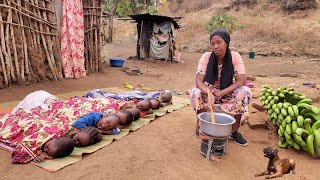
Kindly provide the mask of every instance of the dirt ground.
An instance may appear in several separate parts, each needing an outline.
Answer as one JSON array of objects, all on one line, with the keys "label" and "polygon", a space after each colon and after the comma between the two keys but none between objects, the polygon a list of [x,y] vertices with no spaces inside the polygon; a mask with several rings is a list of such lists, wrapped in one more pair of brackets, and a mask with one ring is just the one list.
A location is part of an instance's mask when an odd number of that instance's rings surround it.
[{"label": "dirt ground", "polygon": [[[263,155],[262,149],[269,146],[277,147],[277,136],[269,129],[251,129],[246,125],[241,127],[240,131],[250,144],[246,147],[240,147],[231,141],[228,145],[227,155],[222,158],[220,162],[209,162],[199,153],[200,140],[193,136],[196,116],[192,108],[188,106],[159,118],[142,128],[92,154],[85,155],[82,160],[55,173],[48,172],[31,164],[23,165],[12,165],[9,152],[0,151],[0,179],[138,179],[263,179],[252,177],[255,173],[265,170],[268,161]],[[135,85],[140,84],[157,89],[174,89],[178,92],[184,92],[195,85],[194,80],[196,67],[201,53],[182,53],[182,63],[168,63],[163,67],[163,62],[155,61],[139,61],[127,60],[125,64],[128,68],[136,64],[144,74],[137,76],[127,75],[118,68],[110,68],[107,61],[103,73],[91,74],[87,78],[76,79],[66,79],[62,81],[41,83],[23,87],[13,87],[0,90],[1,102],[21,100],[28,94],[34,91],[42,89],[54,94],[116,86],[121,87],[125,80]],[[320,85],[320,62],[304,58],[257,57],[251,60],[247,58],[247,54],[243,56],[248,75],[255,77],[253,92],[254,96],[258,95],[261,84],[267,83],[274,87],[284,86],[289,84],[298,90],[319,102],[319,88],[302,87],[302,82],[314,82]],[[315,179],[319,176],[315,169],[320,168],[319,161],[302,152],[298,152],[291,149],[278,149],[282,158],[292,158],[297,161],[296,174],[288,174],[279,179]],[[108,44],[107,47],[109,56],[126,58],[135,54],[134,45],[116,46]],[[288,75],[298,77],[279,77]],[[252,107],[251,112],[255,112]]]}]

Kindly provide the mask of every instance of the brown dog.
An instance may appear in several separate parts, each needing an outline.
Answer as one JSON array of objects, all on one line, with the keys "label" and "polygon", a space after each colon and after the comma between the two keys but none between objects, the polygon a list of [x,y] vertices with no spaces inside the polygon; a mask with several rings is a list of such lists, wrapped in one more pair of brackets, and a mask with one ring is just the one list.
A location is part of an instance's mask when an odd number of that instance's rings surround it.
[{"label": "brown dog", "polygon": [[[279,150],[275,149],[274,150],[270,147],[266,148],[265,147],[263,151],[265,157],[269,158],[269,162],[267,168],[267,170],[261,173],[255,175],[255,177],[266,175],[269,175],[264,178],[268,179],[277,177],[281,177],[284,174],[290,173],[292,171],[293,174],[295,174],[295,166],[296,164],[294,160],[292,159],[280,159],[279,154],[278,156],[278,151]],[[271,175],[269,174],[274,173]]]}]

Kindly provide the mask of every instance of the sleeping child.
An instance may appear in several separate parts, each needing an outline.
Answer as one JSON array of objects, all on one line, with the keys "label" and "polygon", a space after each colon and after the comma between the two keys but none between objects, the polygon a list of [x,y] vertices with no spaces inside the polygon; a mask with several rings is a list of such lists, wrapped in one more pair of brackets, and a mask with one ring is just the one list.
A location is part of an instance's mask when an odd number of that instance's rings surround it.
[{"label": "sleeping child", "polygon": [[140,117],[144,116],[148,114],[152,114],[153,112],[153,110],[151,108],[152,105],[150,99],[143,99],[145,100],[141,100],[136,104],[136,108],[140,110],[141,111],[140,113]]},{"label": "sleeping child", "polygon": [[161,105],[159,106],[163,107],[166,106],[170,104],[172,104],[172,96],[170,92],[164,92],[160,95],[159,99],[160,97]]},{"label": "sleeping child", "polygon": [[154,110],[159,109],[161,105],[161,101],[155,98],[152,98],[150,99],[151,103],[151,109]]},{"label": "sleeping child", "polygon": [[115,114],[111,114],[106,116],[104,116],[100,113],[96,112],[92,112],[80,118],[79,118],[74,122],[72,126],[77,129],[81,129],[89,127],[95,127],[97,128],[99,133],[101,134],[108,135],[119,134],[120,131],[118,127],[120,122],[120,118],[119,116]]},{"label": "sleeping child", "polygon": [[129,111],[132,113],[133,117],[133,121],[135,121],[139,119],[140,117],[140,110],[136,108],[127,108],[124,110]]},{"label": "sleeping child", "polygon": [[101,134],[99,134],[98,129],[94,127],[88,127],[83,129],[77,130],[75,128],[71,128],[67,134],[64,136],[72,138],[73,142],[74,142],[76,147],[83,147],[98,143],[99,142],[100,142],[102,138]]},{"label": "sleeping child", "polygon": [[115,114],[118,115],[120,118],[119,128],[121,129],[127,127],[131,124],[133,120],[133,116],[131,112],[126,110],[122,111],[122,112],[120,111]]}]

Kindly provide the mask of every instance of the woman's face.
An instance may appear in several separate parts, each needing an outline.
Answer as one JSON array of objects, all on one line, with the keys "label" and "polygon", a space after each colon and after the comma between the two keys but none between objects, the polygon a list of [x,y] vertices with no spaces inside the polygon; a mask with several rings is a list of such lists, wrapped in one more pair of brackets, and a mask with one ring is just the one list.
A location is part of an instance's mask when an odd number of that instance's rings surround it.
[{"label": "woman's face", "polygon": [[213,53],[217,56],[222,56],[222,58],[225,54],[227,49],[228,44],[224,41],[224,39],[217,35],[214,35],[211,39],[210,43],[212,48]]}]

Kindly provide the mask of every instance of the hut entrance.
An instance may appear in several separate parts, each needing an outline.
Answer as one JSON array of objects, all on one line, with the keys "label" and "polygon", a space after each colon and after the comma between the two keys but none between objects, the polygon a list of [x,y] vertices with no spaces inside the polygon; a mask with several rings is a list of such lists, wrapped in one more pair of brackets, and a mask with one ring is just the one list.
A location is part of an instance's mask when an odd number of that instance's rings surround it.
[{"label": "hut entrance", "polygon": [[166,61],[168,60],[173,61],[174,56],[176,47],[176,35],[175,31],[181,27],[178,24],[174,19],[181,19],[181,17],[177,17],[173,18],[165,16],[160,16],[152,15],[148,14],[130,15],[131,18],[136,21],[137,25],[137,48],[136,46],[137,59],[152,58],[158,60],[162,60]]}]

